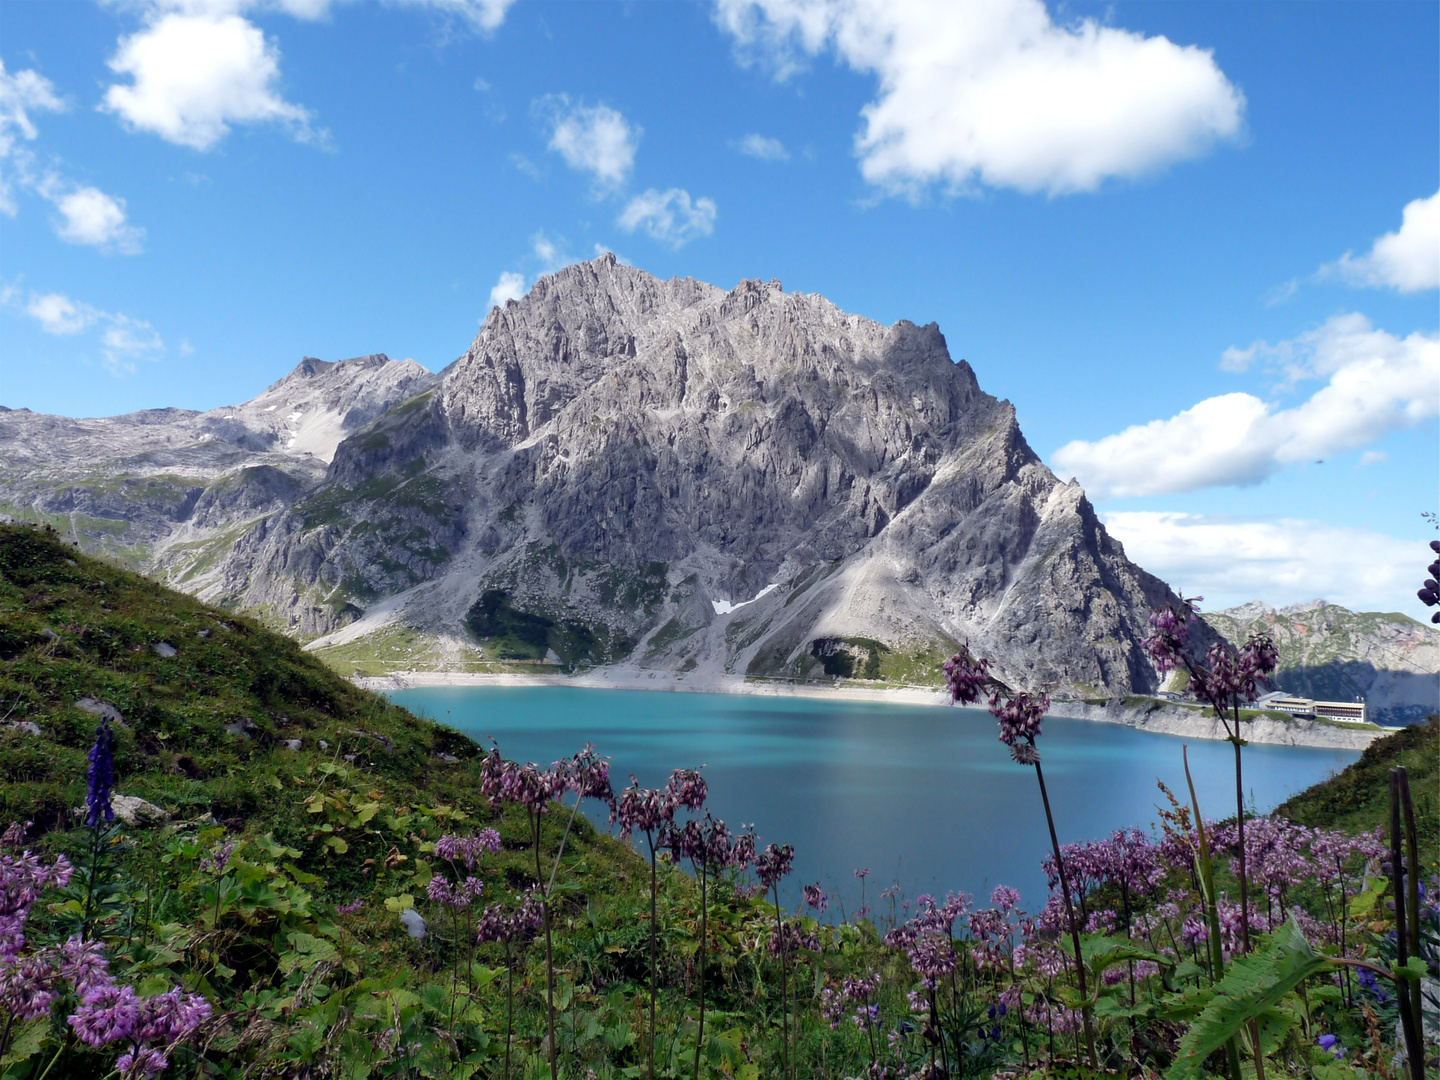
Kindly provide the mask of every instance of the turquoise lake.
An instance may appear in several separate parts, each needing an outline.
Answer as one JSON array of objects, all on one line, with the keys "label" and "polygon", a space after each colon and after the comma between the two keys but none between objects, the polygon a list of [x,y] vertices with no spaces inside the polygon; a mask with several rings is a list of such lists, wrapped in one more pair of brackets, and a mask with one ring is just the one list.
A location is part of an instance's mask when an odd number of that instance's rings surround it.
[{"label": "turquoise lake", "polygon": [[[1046,892],[1040,861],[1050,847],[1034,770],[1011,763],[990,714],[977,710],[794,698],[551,687],[416,688],[390,693],[393,702],[450,725],[487,745],[493,735],[507,757],[547,764],[590,743],[610,758],[617,791],[633,772],[645,786],[661,785],[673,768],[705,766],[712,812],[732,825],[753,823],[763,842],[788,842],[796,847],[796,872],[789,880],[793,894],[802,882],[821,881],[837,907],[853,911],[860,899],[854,869],[869,866],[868,901],[880,913],[879,891],[898,881],[906,896],[959,890],[985,896],[999,882],[1020,888],[1027,907],[1039,907]],[[1060,842],[1100,837],[1126,825],[1152,829],[1161,779],[1182,799],[1186,791],[1179,738],[1093,722],[1048,717],[1039,744]],[[1243,750],[1246,802],[1261,813],[1357,759],[1359,752],[1253,745]],[[1190,739],[1188,755],[1205,817],[1234,815],[1233,751],[1228,743]]]}]

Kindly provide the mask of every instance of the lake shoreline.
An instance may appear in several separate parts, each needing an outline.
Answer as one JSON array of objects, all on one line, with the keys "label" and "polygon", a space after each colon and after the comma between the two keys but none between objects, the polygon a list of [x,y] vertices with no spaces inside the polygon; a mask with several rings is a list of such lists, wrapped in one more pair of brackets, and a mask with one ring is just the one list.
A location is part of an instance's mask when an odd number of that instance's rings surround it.
[{"label": "lake shoreline", "polygon": [[[947,692],[919,687],[877,687],[801,685],[785,682],[758,681],[731,675],[655,672],[623,668],[609,668],[577,675],[404,671],[385,676],[353,676],[351,681],[362,688],[378,692],[435,687],[516,687],[565,686],[590,689],[614,689],[680,693],[732,694],[939,706],[950,704]],[[1103,705],[1074,701],[1053,701],[1047,715],[1127,726],[1143,731],[1202,740],[1225,740],[1224,728],[1216,718],[1176,705],[1127,706],[1116,699]],[[1244,736],[1249,743],[1362,751],[1387,731],[1344,727],[1296,719],[1285,721],[1266,717],[1246,722]]]}]

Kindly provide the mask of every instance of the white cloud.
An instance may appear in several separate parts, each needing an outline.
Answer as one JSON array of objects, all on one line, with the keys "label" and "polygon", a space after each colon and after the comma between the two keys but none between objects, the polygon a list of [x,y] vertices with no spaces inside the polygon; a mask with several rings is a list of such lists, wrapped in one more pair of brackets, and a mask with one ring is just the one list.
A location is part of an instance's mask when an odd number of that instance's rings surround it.
[{"label": "white cloud", "polygon": [[81,186],[61,175],[53,166],[42,167],[27,143],[37,139],[38,131],[30,117],[32,111],[59,111],[65,107],[49,81],[31,69],[8,74],[0,61],[0,211],[13,216],[19,211],[13,195],[16,188],[32,191],[52,203],[59,212],[55,229],[61,240],[132,254],[140,252],[144,231],[127,223],[123,201],[92,186]]},{"label": "white cloud", "polygon": [[43,184],[39,190],[50,198],[62,217],[56,231],[61,239],[71,243],[114,249],[127,254],[140,253],[144,231],[127,223],[123,200],[108,195],[93,187],[79,187],[62,194],[63,184],[51,195],[52,184]]},{"label": "white cloud", "polygon": [[132,77],[133,83],[112,85],[105,94],[103,108],[114,113],[133,129],[152,132],[171,142],[201,150],[209,149],[228,133],[231,123],[282,123],[300,142],[324,138],[309,126],[313,115],[304,108],[286,101],[278,94],[279,51],[254,24],[235,14],[169,12],[158,16],[144,29],[120,40],[116,54],[107,62],[115,73]]},{"label": "white cloud", "polygon": [[1205,596],[1204,610],[1213,610],[1259,599],[1275,607],[1322,597],[1357,611],[1403,611],[1418,615],[1419,606],[1414,597],[1426,563],[1433,555],[1423,541],[1411,541],[1360,529],[1335,526],[1312,520],[1235,518],[1160,512],[1125,512],[1100,515],[1110,533],[1122,542],[1130,559],[1185,593]]},{"label": "white cloud", "polygon": [[878,77],[878,97],[862,109],[863,126],[854,143],[865,179],[889,192],[916,195],[933,184],[952,194],[983,185],[1057,194],[1094,189],[1107,179],[1135,177],[1206,152],[1214,142],[1240,133],[1245,103],[1242,93],[1228,81],[1209,51],[1084,20],[1065,26],[1055,25],[1041,0],[916,0],[717,0],[716,22],[734,37],[742,63],[761,58],[783,80],[801,68],[805,56],[831,50],[852,68]]},{"label": "white cloud", "polygon": [[79,333],[103,317],[104,313],[86,304],[74,301],[60,293],[32,294],[25,309],[26,313],[40,322],[42,330],[53,335],[67,335]]},{"label": "white cloud", "polygon": [[399,6],[422,7],[436,10],[463,20],[475,30],[483,34],[490,34],[503,23],[509,9],[516,0],[386,0]]},{"label": "white cloud", "polygon": [[526,291],[524,274],[516,272],[503,272],[496,284],[490,291],[489,301],[490,307],[503,306],[510,300],[520,300]]},{"label": "white cloud", "polygon": [[1388,454],[1384,452],[1375,450],[1366,450],[1360,457],[1357,464],[1362,467],[1378,464],[1388,460]]},{"label": "white cloud", "polygon": [[1347,252],[1338,262],[1322,267],[1322,274],[1338,274],[1355,285],[1393,288],[1403,293],[1417,292],[1440,287],[1440,192],[1433,196],[1414,200],[1404,207],[1401,228],[1396,232],[1388,233],[1376,240],[1369,254],[1356,258]]},{"label": "white cloud", "polygon": [[632,124],[618,111],[605,105],[586,106],[582,103],[572,104],[567,95],[548,95],[536,103],[536,112],[545,117],[550,129],[548,149],[559,152],[571,169],[592,173],[598,185],[612,189],[624,183],[630,174],[642,129]]},{"label": "white cloud", "polygon": [[64,104],[55,92],[53,84],[33,70],[22,70],[12,75],[6,72],[3,61],[0,61],[0,211],[13,216],[18,211],[13,196],[13,185],[18,182],[23,186],[29,183],[33,165],[33,154],[18,140],[33,141],[39,133],[30,117],[31,112],[63,110]]},{"label": "white cloud", "polygon": [[780,140],[751,132],[733,145],[740,153],[766,161],[784,161],[789,160],[790,155]]},{"label": "white cloud", "polygon": [[39,294],[32,292],[24,306],[19,303],[17,286],[7,286],[0,290],[0,306],[36,319],[43,331],[57,335],[78,334],[98,324],[103,327],[100,337],[101,352],[107,369],[117,376],[133,373],[139,360],[156,360],[165,353],[165,347],[159,334],[150,323],[119,313],[110,313],[58,293]]},{"label": "white cloud", "polygon": [[677,249],[696,237],[710,235],[713,231],[717,210],[715,202],[706,196],[692,201],[688,192],[678,188],[672,188],[662,193],[655,189],[650,189],[629,201],[616,223],[629,233],[640,227],[653,238]]},{"label": "white cloud", "polygon": [[1373,328],[1362,314],[1336,316],[1316,330],[1275,346],[1260,341],[1246,350],[1228,350],[1221,363],[1237,370],[1257,357],[1272,358],[1285,376],[1287,386],[1301,380],[1326,379],[1327,383],[1295,408],[1279,409],[1246,392],[1211,397],[1170,418],[1134,426],[1095,442],[1073,441],[1052,455],[1056,472],[1077,477],[1095,499],[1181,492],[1216,486],[1256,484],[1291,463],[1363,447],[1395,429],[1415,426],[1440,414],[1440,334],[1413,333],[1402,339]]},{"label": "white cloud", "polygon": [[102,354],[105,358],[106,366],[117,376],[132,373],[136,370],[136,361],[157,359],[164,351],[163,341],[150,323],[120,314],[108,316],[109,325],[101,336]]}]

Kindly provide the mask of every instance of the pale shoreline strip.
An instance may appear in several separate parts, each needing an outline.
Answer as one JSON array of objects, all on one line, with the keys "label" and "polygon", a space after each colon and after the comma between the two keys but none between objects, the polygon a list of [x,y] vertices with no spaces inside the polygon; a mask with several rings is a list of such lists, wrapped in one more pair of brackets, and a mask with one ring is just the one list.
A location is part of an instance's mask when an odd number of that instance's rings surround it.
[{"label": "pale shoreline strip", "polygon": [[[873,687],[800,685],[749,680],[741,676],[708,674],[694,675],[624,669],[604,669],[579,675],[552,675],[426,671],[404,671],[384,676],[355,676],[351,681],[365,689],[382,692],[416,688],[453,687],[523,687],[552,686],[690,693],[733,694],[939,706],[950,704],[946,692],[920,687],[877,688]],[[1177,705],[1128,707],[1115,700],[1103,706],[1071,701],[1055,701],[1047,715],[1129,726],[1147,732],[1205,740],[1224,740],[1226,736],[1218,720]],[[1373,728],[1350,728],[1295,719],[1284,721],[1264,717],[1246,722],[1243,737],[1248,743],[1354,750],[1362,750],[1389,730]]]}]

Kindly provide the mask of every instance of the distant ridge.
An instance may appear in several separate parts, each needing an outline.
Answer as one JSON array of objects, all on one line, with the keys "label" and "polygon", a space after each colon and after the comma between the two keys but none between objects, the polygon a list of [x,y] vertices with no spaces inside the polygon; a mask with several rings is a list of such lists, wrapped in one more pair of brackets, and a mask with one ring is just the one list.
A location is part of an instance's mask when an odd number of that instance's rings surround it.
[{"label": "distant ridge", "polygon": [[1227,609],[1203,613],[1202,619],[1237,646],[1252,632],[1268,631],[1280,648],[1280,665],[1273,682],[1281,689],[1316,699],[1347,701],[1364,697],[1373,722],[1394,726],[1417,722],[1440,709],[1440,632],[1401,613],[1356,612],[1321,599],[1275,609],[1257,600]]}]

